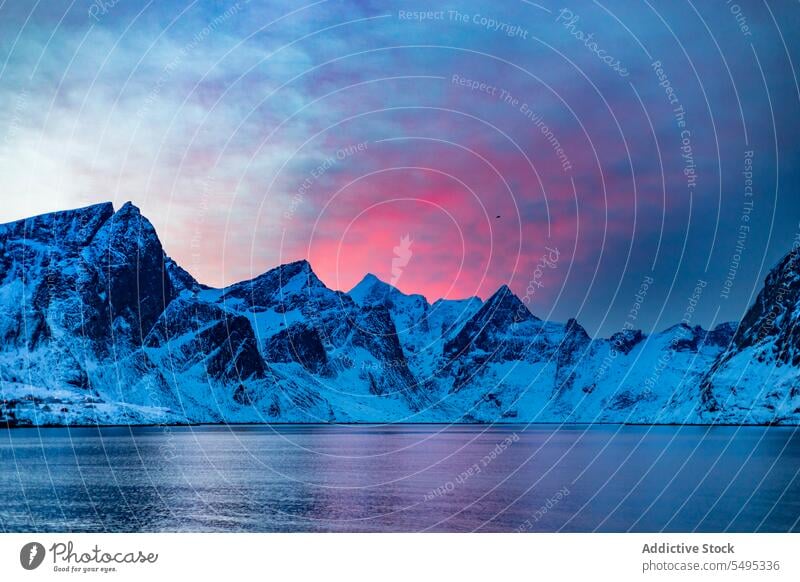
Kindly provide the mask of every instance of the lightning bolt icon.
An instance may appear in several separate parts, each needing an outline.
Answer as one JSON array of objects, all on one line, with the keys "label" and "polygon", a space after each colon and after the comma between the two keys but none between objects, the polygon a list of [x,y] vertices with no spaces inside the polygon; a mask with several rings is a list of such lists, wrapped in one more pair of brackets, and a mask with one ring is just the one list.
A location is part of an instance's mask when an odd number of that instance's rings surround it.
[{"label": "lightning bolt icon", "polygon": [[38,547],[35,545],[33,545],[30,550],[29,554],[28,565],[30,566],[33,562],[38,553]]}]

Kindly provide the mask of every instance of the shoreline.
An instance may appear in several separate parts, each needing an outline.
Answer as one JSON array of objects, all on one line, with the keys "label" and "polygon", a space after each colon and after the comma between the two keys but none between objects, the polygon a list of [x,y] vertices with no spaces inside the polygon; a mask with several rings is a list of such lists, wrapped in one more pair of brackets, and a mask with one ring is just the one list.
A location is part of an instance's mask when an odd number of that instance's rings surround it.
[{"label": "shoreline", "polygon": [[487,427],[520,427],[554,426],[573,427],[612,426],[673,427],[725,427],[752,428],[761,427],[784,428],[800,428],[800,424],[764,423],[741,424],[737,423],[651,423],[617,422],[490,422],[483,423],[477,422],[421,422],[405,423],[339,422],[332,423],[296,422],[255,423],[251,422],[220,422],[218,423],[160,423],[138,424],[89,424],[71,425],[67,424],[13,425],[0,426],[4,430],[58,428],[87,429],[96,428],[145,428],[166,427],[171,428],[216,427],[317,427],[357,426],[375,428],[398,427],[424,427],[435,426],[458,427],[464,426]]}]

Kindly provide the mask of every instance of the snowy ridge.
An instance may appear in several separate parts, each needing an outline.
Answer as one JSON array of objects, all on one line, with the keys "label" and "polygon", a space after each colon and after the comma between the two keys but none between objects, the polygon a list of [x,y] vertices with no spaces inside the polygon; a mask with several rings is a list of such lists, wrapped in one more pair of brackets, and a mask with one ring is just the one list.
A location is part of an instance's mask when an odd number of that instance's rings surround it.
[{"label": "snowy ridge", "polygon": [[328,289],[305,260],[283,265],[254,278],[219,290],[203,286],[165,254],[152,224],[129,202],[116,211],[107,203],[0,224],[0,421],[12,426],[46,425],[254,422],[527,422],[758,423],[797,424],[800,418],[800,271],[796,251],[786,256],[767,277],[765,286],[739,326],[727,322],[710,331],[681,324],[650,336],[631,329],[593,340],[575,319],[563,324],[538,320],[506,285],[488,299],[439,300],[431,304],[422,295],[407,295],[370,274],[348,293]]}]

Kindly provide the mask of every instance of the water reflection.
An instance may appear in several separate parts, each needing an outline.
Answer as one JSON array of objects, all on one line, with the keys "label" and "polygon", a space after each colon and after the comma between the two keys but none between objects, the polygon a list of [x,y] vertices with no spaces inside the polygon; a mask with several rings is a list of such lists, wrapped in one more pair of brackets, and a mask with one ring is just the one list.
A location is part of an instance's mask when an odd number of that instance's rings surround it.
[{"label": "water reflection", "polygon": [[408,426],[330,426],[30,429],[5,430],[0,437],[0,493],[4,502],[0,524],[5,531],[624,531],[798,531],[800,514],[800,436],[791,428],[570,426]]}]

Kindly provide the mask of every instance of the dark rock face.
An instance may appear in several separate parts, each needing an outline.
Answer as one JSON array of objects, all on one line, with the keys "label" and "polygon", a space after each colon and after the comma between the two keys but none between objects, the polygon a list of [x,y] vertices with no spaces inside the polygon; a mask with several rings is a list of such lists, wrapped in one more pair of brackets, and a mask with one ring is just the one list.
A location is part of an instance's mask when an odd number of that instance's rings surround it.
[{"label": "dark rock face", "polygon": [[496,340],[501,335],[507,336],[518,331],[521,325],[541,321],[532,315],[524,303],[504,284],[492,297],[487,300],[474,316],[470,318],[455,337],[444,345],[444,355],[451,357],[476,349],[491,353],[497,359],[522,359],[530,343],[506,342],[501,347]]},{"label": "dark rock face", "polygon": [[383,307],[367,307],[356,322],[353,331],[353,345],[365,348],[385,361],[394,361],[405,362],[405,357],[397,337],[397,333],[390,315],[387,309]]},{"label": "dark rock face", "polygon": [[195,292],[209,288],[204,285],[199,284],[188,272],[178,265],[175,261],[168,257],[165,258],[165,271],[168,278],[174,291],[178,294],[183,291],[188,291]]},{"label": "dark rock face", "polygon": [[51,339],[54,326],[69,334],[86,338],[100,357],[111,356],[112,345],[129,342],[140,343],[176,293],[170,279],[165,276],[165,255],[153,227],[129,202],[115,214],[110,203],[32,218],[0,227],[0,247],[3,257],[0,276],[5,283],[15,280],[22,281],[27,289],[20,307],[18,323],[23,324],[28,333],[5,329],[6,333],[34,348]]},{"label": "dark rock face", "polygon": [[[357,306],[346,294],[328,289],[318,278],[307,261],[297,261],[271,270],[252,280],[232,285],[224,290],[218,303],[228,309],[239,312],[257,314],[270,312],[276,315],[280,326],[292,325],[292,320],[286,317],[295,311],[301,316],[305,331],[298,328],[294,331],[302,337],[298,341],[310,341],[307,361],[313,368],[322,357],[318,350],[319,346],[311,347],[314,342],[320,342],[326,352],[334,346],[343,344],[350,333]],[[283,332],[281,338],[269,342],[267,358],[277,357],[279,361],[299,361],[286,350],[277,356],[277,345],[283,343],[288,345],[288,336]],[[257,336],[264,341],[278,330],[260,329],[256,323]],[[317,338],[311,338],[312,329]]]},{"label": "dark rock face", "polygon": [[129,345],[139,345],[176,293],[170,279],[164,276],[165,255],[153,227],[132,204],[127,204],[115,213],[111,204],[107,203],[79,209],[49,214],[0,226],[0,248],[2,252],[0,280],[12,289],[19,288],[18,304],[1,326],[4,345],[31,350],[52,350],[59,376],[66,385],[87,388],[90,383],[83,362],[113,359],[125,352]]},{"label": "dark rock face", "polygon": [[732,341],[738,326],[738,322],[726,322],[720,324],[708,332],[705,340],[706,344],[726,348]]},{"label": "dark rock face", "polygon": [[458,393],[468,387],[475,387],[481,383],[483,374],[493,364],[502,364],[508,362],[529,362],[546,361],[554,356],[557,345],[552,342],[543,322],[530,313],[526,306],[505,284],[483,304],[474,315],[467,320],[452,338],[444,343],[443,350],[444,362],[440,376],[453,378],[450,393]]},{"label": "dark rock face", "polygon": [[302,260],[277,267],[251,280],[235,284],[226,289],[222,297],[222,301],[240,300],[249,308],[256,311],[279,307],[280,312],[299,307],[313,295],[315,290],[322,289],[324,285],[313,272],[308,261]]},{"label": "dark rock face", "polygon": [[200,301],[193,297],[181,297],[171,303],[145,339],[144,346],[152,348],[166,346],[169,342],[176,343],[183,335],[195,335],[205,328],[219,321],[223,321],[230,316],[228,312],[213,303]]},{"label": "dark rock face", "polygon": [[82,260],[81,253],[91,246],[99,229],[113,216],[112,204],[102,204],[81,209],[43,215],[0,226],[0,281],[5,286],[20,285],[18,302],[8,314],[9,319],[2,323],[4,343],[34,349],[47,343],[52,337],[51,324],[62,324],[72,333],[82,333],[78,310],[59,309],[61,303],[82,303],[80,288],[83,284],[94,285],[98,278],[93,266]]},{"label": "dark rock face", "polygon": [[754,304],[746,313],[733,338],[733,342],[739,350],[761,343],[767,339],[771,342],[776,358],[785,363],[791,362],[797,366],[800,342],[800,329],[794,323],[798,321],[798,304],[800,300],[800,250],[796,249],[784,257],[765,279],[764,286],[758,295]]},{"label": "dark rock face", "polygon": [[[166,272],[164,251],[152,225],[133,204],[127,203],[109,219],[97,233],[95,247],[90,255],[98,271],[99,287],[107,296],[107,300],[96,306],[97,317],[111,324],[112,336],[108,339],[118,343],[122,336],[138,345],[149,332],[161,313],[177,294]],[[105,323],[100,320],[98,327]]]},{"label": "dark rock face", "polygon": [[198,364],[202,365],[211,379],[225,383],[239,383],[248,379],[264,379],[266,368],[258,349],[257,341],[249,321],[244,316],[228,312],[216,305],[189,299],[180,298],[171,303],[144,342],[146,348],[161,348],[169,351],[171,364],[179,369],[186,370]]},{"label": "dark rock face", "polygon": [[739,348],[745,348],[758,343],[766,337],[775,335],[774,320],[790,308],[786,299],[787,291],[791,291],[791,279],[793,269],[789,268],[791,260],[791,255],[787,255],[776,268],[769,273],[765,280],[763,289],[758,295],[755,302],[745,315],[734,338],[735,345]]},{"label": "dark rock face", "polygon": [[556,367],[555,388],[556,392],[573,388],[576,375],[576,370],[590,345],[591,339],[584,328],[572,317],[566,324],[564,339],[558,347],[556,354]]},{"label": "dark rock face", "polygon": [[38,216],[6,224],[0,226],[0,247],[4,268],[0,276],[7,275],[9,265],[15,263],[24,265],[26,250],[28,258],[32,258],[38,254],[37,246],[44,245],[51,255],[76,255],[92,242],[96,233],[114,214],[113,206],[110,202],[84,208],[53,213]]},{"label": "dark rock face", "polygon": [[728,409],[746,410],[750,418],[768,419],[772,422],[791,422],[800,412],[800,393],[796,390],[800,383],[800,331],[798,324],[800,313],[800,248],[796,243],[794,249],[782,258],[765,279],[764,286],[738,326],[728,324],[720,330],[721,337],[717,341],[722,342],[735,329],[723,352],[704,376],[700,384],[701,401],[705,410],[726,422],[736,422],[736,417]]},{"label": "dark rock face", "polygon": [[617,395],[609,405],[610,410],[623,411],[629,410],[641,402],[651,400],[653,397],[652,393],[645,391],[635,393],[630,390],[625,390]]},{"label": "dark rock face", "polygon": [[428,399],[421,390],[416,379],[409,369],[408,362],[399,340],[396,329],[388,309],[382,306],[363,308],[354,321],[351,339],[353,347],[361,348],[374,355],[378,364],[375,370],[369,371],[364,375],[369,383],[369,391],[374,394],[397,393],[402,396],[413,410],[419,410]]},{"label": "dark rock face", "polygon": [[199,334],[198,341],[203,347],[216,348],[207,360],[207,371],[212,378],[226,382],[265,378],[265,366],[258,349],[256,340],[249,322],[244,316],[235,316],[223,322],[219,322]]},{"label": "dark rock face", "polygon": [[234,401],[244,406],[248,406],[253,404],[254,398],[252,392],[245,387],[244,385],[240,384],[234,392],[233,397]]},{"label": "dark rock face", "polygon": [[677,351],[681,351],[696,352],[706,339],[706,332],[698,326],[691,327],[683,323],[666,330],[673,335],[671,340],[673,349]]},{"label": "dark rock face", "polygon": [[297,362],[312,373],[320,374],[325,372],[328,360],[325,348],[316,329],[303,323],[298,323],[280,331],[268,339],[265,344],[264,350],[267,361],[272,362]]},{"label": "dark rock face", "polygon": [[622,354],[626,355],[630,353],[636,345],[638,345],[644,338],[642,331],[637,329],[638,330],[624,330],[616,333],[611,336],[610,341],[613,349]]}]

